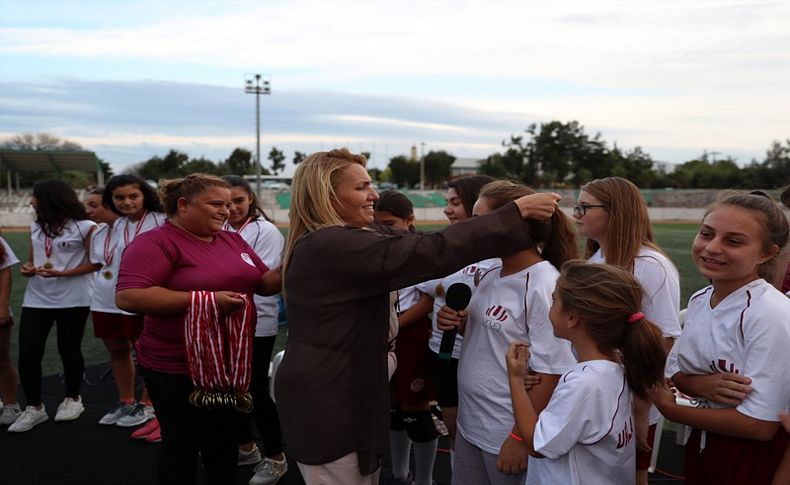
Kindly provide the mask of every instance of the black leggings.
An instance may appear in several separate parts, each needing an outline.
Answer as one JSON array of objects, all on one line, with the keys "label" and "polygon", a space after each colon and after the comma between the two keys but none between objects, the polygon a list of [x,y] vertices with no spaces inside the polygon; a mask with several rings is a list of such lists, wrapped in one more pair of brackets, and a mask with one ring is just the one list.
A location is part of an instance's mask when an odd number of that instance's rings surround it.
[{"label": "black leggings", "polygon": [[41,404],[42,359],[44,355],[47,338],[54,322],[56,323],[57,345],[63,366],[66,390],[65,396],[75,398],[79,396],[80,386],[84,371],[84,362],[81,350],[81,345],[87,318],[89,313],[89,307],[56,308],[57,309],[23,307],[20,319],[19,342],[19,373],[28,406],[37,406]]},{"label": "black leggings", "polygon": [[280,424],[276,406],[269,393],[269,383],[268,372],[276,336],[268,337],[254,337],[253,349],[252,374],[250,389],[254,405],[252,414],[240,413],[239,443],[244,444],[252,441],[251,421],[254,421],[262,439],[264,456],[274,457],[282,453],[282,441]]},{"label": "black leggings", "polygon": [[213,485],[234,485],[236,481],[236,472],[238,452],[237,441],[237,411],[225,409],[209,410],[200,409],[189,403],[188,398],[194,387],[190,377],[185,374],[170,374],[154,371],[139,365],[140,374],[143,378],[153,404],[160,425],[163,439],[157,462],[158,482],[163,485],[195,485],[197,461],[199,454],[205,468],[209,483]]}]

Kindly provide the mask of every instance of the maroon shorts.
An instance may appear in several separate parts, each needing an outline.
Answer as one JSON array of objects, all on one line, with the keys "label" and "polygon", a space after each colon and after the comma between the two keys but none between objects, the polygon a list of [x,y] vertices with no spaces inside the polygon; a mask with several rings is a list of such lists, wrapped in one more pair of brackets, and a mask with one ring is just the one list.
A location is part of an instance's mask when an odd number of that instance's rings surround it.
[{"label": "maroon shorts", "polygon": [[94,330],[94,334],[97,338],[108,339],[120,339],[137,340],[142,333],[144,316],[140,315],[127,315],[92,311],[92,318]]},{"label": "maroon shorts", "polygon": [[4,323],[0,323],[0,328],[13,326],[14,322],[13,321],[13,317],[11,317]]},{"label": "maroon shorts", "polygon": [[426,317],[411,325],[400,329],[397,337],[395,351],[398,363],[397,368],[392,378],[394,397],[397,402],[407,405],[414,405],[431,400],[433,396],[433,389],[431,381],[431,364],[427,348],[431,333],[431,320]]},{"label": "maroon shorts", "polygon": [[788,441],[788,435],[781,427],[770,442],[761,442],[740,438],[730,437],[708,432],[704,450],[699,449],[701,430],[694,429],[689,438],[685,452],[685,467],[686,483],[690,485],[700,484],[733,485],[770,485],[785,451]]},{"label": "maroon shorts", "polygon": [[[636,470],[645,470],[649,468],[650,463],[652,455],[652,451],[641,451],[637,449],[636,454]],[[649,428],[647,440],[648,445],[652,447],[656,431],[657,424],[651,424]]]}]

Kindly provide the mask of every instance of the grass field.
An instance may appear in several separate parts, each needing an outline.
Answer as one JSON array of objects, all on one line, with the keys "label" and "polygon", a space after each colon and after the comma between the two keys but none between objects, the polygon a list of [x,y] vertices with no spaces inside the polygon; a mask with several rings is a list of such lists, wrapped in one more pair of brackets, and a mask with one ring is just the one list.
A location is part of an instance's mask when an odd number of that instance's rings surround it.
[{"label": "grass field", "polygon": [[[678,269],[681,281],[681,305],[683,308],[691,293],[708,284],[698,273],[692,264],[690,256],[691,243],[697,228],[697,224],[654,224],[655,235],[659,244],[672,260]],[[16,361],[18,325],[25,287],[27,280],[19,273],[17,265],[13,270],[13,284],[11,302],[16,324],[13,328],[11,347],[12,358]],[[108,359],[106,350],[101,342],[93,336],[92,324],[89,319],[82,347],[86,363],[101,362]],[[47,344],[43,365],[43,373],[47,375],[62,371],[55,341],[55,333],[53,329]],[[21,261],[27,259],[29,243],[29,232],[15,233],[4,233],[5,238]],[[274,351],[278,351],[284,347],[285,331],[282,326]],[[418,229],[425,230],[440,229],[442,225],[420,225]]]}]

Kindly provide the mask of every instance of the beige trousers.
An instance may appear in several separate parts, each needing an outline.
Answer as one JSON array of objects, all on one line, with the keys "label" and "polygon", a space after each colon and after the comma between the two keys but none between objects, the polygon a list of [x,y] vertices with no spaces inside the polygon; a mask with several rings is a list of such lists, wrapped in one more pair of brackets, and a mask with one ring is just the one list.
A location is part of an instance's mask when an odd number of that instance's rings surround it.
[{"label": "beige trousers", "polygon": [[379,481],[380,469],[372,474],[364,476],[360,474],[357,455],[356,453],[351,453],[331,462],[320,465],[309,465],[297,463],[298,466],[306,485],[378,485]]}]

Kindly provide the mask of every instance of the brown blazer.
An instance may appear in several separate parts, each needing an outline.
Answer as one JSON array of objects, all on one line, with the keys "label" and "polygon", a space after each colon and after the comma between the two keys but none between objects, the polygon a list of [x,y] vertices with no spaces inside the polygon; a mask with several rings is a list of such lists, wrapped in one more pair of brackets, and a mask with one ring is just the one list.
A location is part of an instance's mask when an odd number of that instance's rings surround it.
[{"label": "brown blazer", "polygon": [[476,261],[511,254],[531,246],[527,223],[522,220],[516,204],[509,204],[485,216],[476,217],[434,233],[383,234],[374,230],[335,226],[308,233],[297,242],[285,278],[289,334],[284,357],[279,368],[275,386],[278,410],[288,454],[298,462],[313,465],[328,463],[352,452],[358,452],[361,474],[367,475],[377,470],[388,441],[389,405],[387,370],[389,291],[448,275]]}]

